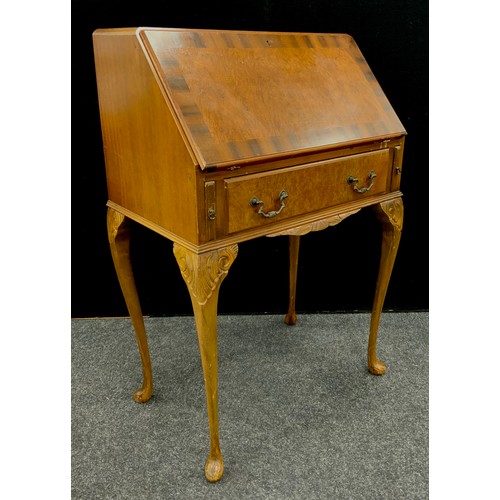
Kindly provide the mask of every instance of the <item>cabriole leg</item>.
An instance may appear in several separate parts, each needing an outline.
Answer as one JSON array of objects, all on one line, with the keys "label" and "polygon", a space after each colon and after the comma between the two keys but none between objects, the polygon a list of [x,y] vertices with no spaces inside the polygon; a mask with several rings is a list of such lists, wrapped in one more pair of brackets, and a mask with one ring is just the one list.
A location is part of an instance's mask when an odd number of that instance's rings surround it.
[{"label": "cabriole leg", "polygon": [[386,368],[383,362],[377,359],[376,350],[376,343],[381,313],[389,282],[399,245],[403,223],[403,203],[401,197],[396,199],[380,203],[374,207],[378,218],[382,226],[382,245],[379,272],[377,280],[374,301],[371,315],[370,330],[368,346],[368,368],[371,373],[377,375],[385,374]]},{"label": "cabriole leg", "polygon": [[218,408],[218,367],[217,344],[217,308],[218,296],[221,283],[226,276],[237,255],[238,247],[236,245],[202,254],[197,254],[174,242],[173,250],[182,275],[187,285],[191,297],[197,330],[201,359],[206,391],[208,418],[210,437],[210,452],[205,465],[205,475],[208,481],[215,482],[222,477],[224,466],[219,443]]},{"label": "cabriole leg", "polygon": [[130,258],[130,222],[128,218],[111,208],[108,208],[107,219],[108,236],[113,260],[120,285],[135,332],[142,363],[143,375],[143,384],[134,394],[134,400],[142,404],[151,398],[153,389],[151,364],[147,339],[142,313],[134,279]]},{"label": "cabriole leg", "polygon": [[297,320],[296,312],[295,310],[296,296],[297,274],[299,250],[300,236],[289,235],[289,307],[288,312],[284,320],[285,323],[289,325],[295,325]]}]

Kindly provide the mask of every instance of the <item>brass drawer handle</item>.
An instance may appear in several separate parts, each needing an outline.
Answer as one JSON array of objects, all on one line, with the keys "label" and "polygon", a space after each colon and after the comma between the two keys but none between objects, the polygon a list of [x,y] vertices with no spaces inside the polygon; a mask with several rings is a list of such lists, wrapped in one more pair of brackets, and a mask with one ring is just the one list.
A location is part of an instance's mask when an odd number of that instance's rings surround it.
[{"label": "brass drawer handle", "polygon": [[264,202],[256,197],[253,197],[250,201],[250,205],[254,207],[261,205],[258,211],[260,215],[267,218],[271,218],[276,216],[280,214],[285,207],[285,203],[284,201],[288,196],[287,190],[283,189],[279,195],[280,207],[278,210],[274,211],[265,212],[263,208],[263,204]]},{"label": "brass drawer handle", "polygon": [[357,178],[350,176],[347,180],[348,184],[356,183],[352,186],[353,190],[359,193],[364,193],[368,191],[372,188],[374,184],[374,180],[373,180],[376,176],[375,172],[372,169],[369,174],[369,178],[371,182],[369,186],[361,188],[358,188],[358,184],[359,180]]}]

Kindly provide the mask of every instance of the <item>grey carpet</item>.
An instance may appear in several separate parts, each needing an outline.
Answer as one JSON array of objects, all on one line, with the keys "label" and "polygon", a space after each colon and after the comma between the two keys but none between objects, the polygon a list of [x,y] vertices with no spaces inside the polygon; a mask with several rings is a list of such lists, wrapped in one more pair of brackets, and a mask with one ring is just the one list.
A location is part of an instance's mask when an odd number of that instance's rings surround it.
[{"label": "grey carpet", "polygon": [[129,318],[72,320],[72,499],[103,499],[286,499],[395,500],[428,498],[428,313],[424,312],[382,314],[377,354],[387,364],[387,373],[380,378],[369,374],[365,365],[369,317],[368,313],[300,315],[296,326],[288,327],[276,315],[219,316],[219,405],[221,444],[226,469],[221,481],[212,485],[204,480],[203,465],[208,452],[208,430],[204,387],[194,322],[192,317],[145,318],[153,364],[154,396],[147,404],[136,404],[131,395],[141,382],[141,367],[135,339]]}]

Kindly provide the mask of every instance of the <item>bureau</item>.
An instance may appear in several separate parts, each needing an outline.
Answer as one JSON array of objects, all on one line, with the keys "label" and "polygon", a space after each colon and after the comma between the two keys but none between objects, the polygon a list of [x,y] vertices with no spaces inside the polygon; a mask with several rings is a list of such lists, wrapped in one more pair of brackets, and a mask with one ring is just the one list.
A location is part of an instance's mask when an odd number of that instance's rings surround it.
[{"label": "bureau", "polygon": [[375,210],[382,229],[382,250],[368,338],[368,371],[381,376],[386,368],[376,355],[376,341],[381,312],[402,231],[403,207],[400,187],[405,130],[352,37],[340,34],[228,31],[150,28],[97,29],[93,34],[94,53],[108,195],[108,235],[114,265],[136,335],[143,368],[143,385],[133,394],[136,402],[145,402],[152,396],[153,384],[147,338],[130,260],[130,220],[141,224],[173,241],[173,252],[191,296],[206,390],[210,445],[204,473],[209,482],[221,479],[224,467],[219,441],[218,410],[217,310],[219,288],[237,255],[239,243],[262,236],[286,236],[289,241],[289,308],[284,321],[291,326],[296,323],[295,302],[300,235],[330,227],[366,207]]}]

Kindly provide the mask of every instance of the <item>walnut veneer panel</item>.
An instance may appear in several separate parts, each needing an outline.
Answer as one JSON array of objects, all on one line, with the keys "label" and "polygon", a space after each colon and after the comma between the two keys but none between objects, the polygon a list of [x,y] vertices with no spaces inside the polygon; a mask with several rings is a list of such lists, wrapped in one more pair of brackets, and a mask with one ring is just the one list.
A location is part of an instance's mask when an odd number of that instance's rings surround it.
[{"label": "walnut veneer panel", "polygon": [[183,137],[159,85],[146,57],[141,41],[137,38],[135,29],[95,30],[93,37],[96,70],[109,202],[112,206],[124,208],[128,215],[146,220],[192,243],[199,243],[196,181],[196,163]]},{"label": "walnut veneer panel", "polygon": [[313,150],[321,151],[348,144],[404,135],[405,131],[353,39],[345,34],[315,34],[156,29],[138,29],[176,112],[177,116],[202,168],[235,165],[252,159]]},{"label": "walnut veneer panel", "polygon": [[[227,200],[229,219],[228,232],[232,233],[246,229],[274,223],[289,218],[312,213],[316,211],[381,194],[389,190],[391,159],[389,148],[377,151],[328,161],[318,162],[269,172],[226,179]],[[263,201],[263,211],[277,210],[280,206],[279,195],[284,188],[289,196],[284,201],[285,207],[280,214],[272,218],[262,217],[258,212],[259,207],[252,207],[249,202],[254,196]],[[369,176],[371,171],[375,172],[376,176],[370,189],[364,192],[355,191],[352,187],[356,184],[347,180],[351,176],[359,179],[358,190],[366,189],[371,183]]]}]

